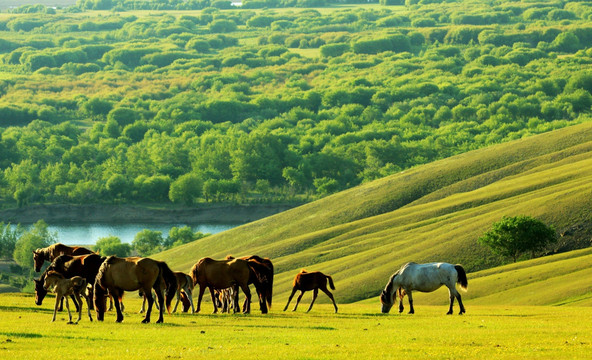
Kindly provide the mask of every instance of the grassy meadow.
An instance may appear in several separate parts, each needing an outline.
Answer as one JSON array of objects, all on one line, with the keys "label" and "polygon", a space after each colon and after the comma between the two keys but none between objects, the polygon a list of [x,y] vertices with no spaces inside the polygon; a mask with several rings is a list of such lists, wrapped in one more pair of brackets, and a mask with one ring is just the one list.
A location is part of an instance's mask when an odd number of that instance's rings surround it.
[{"label": "grassy meadow", "polygon": [[[237,256],[255,254],[272,258],[276,269],[274,292],[281,297],[287,298],[294,275],[302,268],[322,271],[333,276],[337,288],[335,296],[343,302],[357,302],[377,296],[391,274],[407,261],[425,262],[442,261],[462,264],[469,273],[469,296],[473,299],[483,297],[483,304],[510,303],[525,305],[550,305],[565,302],[579,301],[590,292],[592,286],[585,279],[586,266],[592,259],[589,250],[572,251],[501,267],[503,261],[477,242],[478,238],[503,216],[530,215],[552,225],[564,235],[550,252],[573,245],[581,237],[580,247],[589,247],[589,227],[592,205],[592,122],[467,153],[418,167],[369,183],[276,215],[157,254],[155,258],[165,260],[175,270],[187,272],[200,257],[222,258],[228,254]],[[533,292],[546,291],[550,296],[525,296],[522,286],[531,286]],[[446,295],[426,297],[434,304],[447,302]]]},{"label": "grassy meadow", "polygon": [[592,350],[589,334],[592,329],[592,307],[514,306],[479,306],[467,301],[467,313],[462,316],[445,316],[446,307],[417,305],[415,315],[380,314],[376,298],[373,304],[342,304],[338,314],[333,314],[331,305],[316,304],[310,314],[304,312],[311,298],[305,297],[297,312],[281,312],[281,300],[268,315],[261,315],[257,310],[249,315],[210,314],[211,304],[205,304],[202,314],[177,314],[165,316],[165,324],[139,324],[143,316],[136,313],[140,305],[139,299],[129,294],[124,300],[128,309],[123,323],[117,324],[113,313],[108,313],[105,322],[90,322],[85,318],[77,325],[67,325],[67,315],[60,313],[55,323],[51,323],[53,298],[48,298],[41,307],[35,306],[33,296],[25,294],[0,294],[0,358],[36,359],[43,358],[96,358],[107,359],[136,358],[140,359],[211,358],[258,359],[263,356],[279,359],[357,359],[402,357],[407,359],[418,358],[442,359],[455,358],[491,358],[502,359],[525,358],[550,359],[586,358]]}]

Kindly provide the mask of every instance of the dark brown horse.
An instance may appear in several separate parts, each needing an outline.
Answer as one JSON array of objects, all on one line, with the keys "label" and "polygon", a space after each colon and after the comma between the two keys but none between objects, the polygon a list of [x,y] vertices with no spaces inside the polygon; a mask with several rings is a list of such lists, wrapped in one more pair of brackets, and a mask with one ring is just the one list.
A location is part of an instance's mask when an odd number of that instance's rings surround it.
[{"label": "dark brown horse", "polygon": [[143,323],[149,323],[154,300],[151,289],[155,290],[159,305],[159,318],[156,323],[162,323],[166,294],[166,307],[169,314],[171,303],[177,289],[177,279],[166,263],[148,258],[133,257],[121,258],[113,256],[109,256],[100,267],[94,285],[94,302],[98,320],[103,321],[105,312],[107,291],[113,296],[117,313],[117,322],[123,321],[123,316],[119,301],[125,291],[131,291],[142,290],[148,301],[148,308]]},{"label": "dark brown horse", "polygon": [[77,246],[72,247],[59,243],[57,243],[45,248],[40,248],[33,251],[33,255],[35,267],[35,272],[40,272],[41,268],[45,261],[52,262],[56,258],[61,255],[71,255],[73,256],[89,254],[94,254],[94,252],[86,248]]},{"label": "dark brown horse", "polygon": [[301,270],[301,272],[296,275],[294,280],[292,292],[284,309],[285,312],[296,291],[300,290],[301,292],[297,299],[296,304],[293,311],[296,311],[298,305],[305,291],[313,290],[313,298],[309,308],[308,307],[307,313],[311,310],[318,294],[319,289],[323,291],[332,301],[335,308],[335,313],[337,313],[338,309],[332,293],[327,288],[327,279],[332,290],[335,290],[332,277],[319,272],[308,272],[305,270]]},{"label": "dark brown horse", "polygon": [[[263,314],[267,313],[272,304],[273,283],[274,273],[274,268],[273,264],[269,258],[262,258],[256,255],[249,256],[244,256],[239,258],[247,261],[251,271],[249,280],[249,284],[254,284],[259,298],[260,309]],[[228,255],[225,259],[233,259],[232,255]],[[238,298],[238,292],[235,292],[235,293]]]},{"label": "dark brown horse", "polygon": [[[224,289],[237,286],[241,288],[246,297],[245,305],[243,309],[244,314],[250,312],[251,293],[248,285],[251,274],[251,271],[247,261],[240,259],[235,259],[215,260],[207,257],[199,260],[191,269],[191,274],[194,285],[199,284],[200,288],[196,312],[199,312],[201,303],[206,287],[210,289],[215,314],[218,309],[216,303],[214,289]],[[237,302],[235,302],[234,312],[239,311]]]},{"label": "dark brown horse", "polygon": [[[35,303],[40,306],[48,291],[43,286],[46,275],[49,271],[55,271],[61,274],[66,278],[70,278],[75,276],[79,276],[85,279],[88,284],[94,284],[96,276],[101,265],[106,258],[94,253],[93,254],[77,256],[65,255],[61,255],[54,259],[41,276],[39,280],[35,279]],[[89,292],[90,297],[92,300],[92,288]],[[90,306],[92,307],[92,302]]]}]

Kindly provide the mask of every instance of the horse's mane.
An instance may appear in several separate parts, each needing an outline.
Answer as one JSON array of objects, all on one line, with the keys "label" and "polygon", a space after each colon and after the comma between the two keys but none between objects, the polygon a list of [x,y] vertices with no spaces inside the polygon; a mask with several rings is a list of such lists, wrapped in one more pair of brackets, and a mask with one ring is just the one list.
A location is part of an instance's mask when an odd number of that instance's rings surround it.
[{"label": "horse's mane", "polygon": [[98,284],[104,291],[106,288],[104,281],[105,273],[108,267],[108,265],[112,264],[116,259],[116,257],[112,255],[113,256],[108,256],[104,262],[103,262],[99,268],[95,279],[95,283]]},{"label": "horse's mane", "polygon": [[307,273],[309,272],[305,269],[301,269],[300,272],[301,273]]},{"label": "horse's mane", "polygon": [[399,276],[399,271],[396,271],[390,278],[388,283],[385,289],[385,291],[389,294],[391,294],[393,290],[393,283],[394,279],[398,274]]}]

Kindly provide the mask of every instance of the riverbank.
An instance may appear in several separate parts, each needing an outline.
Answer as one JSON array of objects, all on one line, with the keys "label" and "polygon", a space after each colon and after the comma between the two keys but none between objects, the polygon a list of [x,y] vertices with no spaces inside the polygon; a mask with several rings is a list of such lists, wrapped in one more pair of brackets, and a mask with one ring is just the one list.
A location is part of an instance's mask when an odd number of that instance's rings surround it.
[{"label": "riverbank", "polygon": [[160,224],[177,223],[244,224],[288,210],[298,205],[295,204],[279,204],[233,205],[216,205],[200,207],[182,208],[162,208],[134,205],[92,205],[37,205],[19,208],[0,210],[0,222],[16,224],[32,224],[41,219],[49,223],[111,223],[115,224],[134,222]]}]

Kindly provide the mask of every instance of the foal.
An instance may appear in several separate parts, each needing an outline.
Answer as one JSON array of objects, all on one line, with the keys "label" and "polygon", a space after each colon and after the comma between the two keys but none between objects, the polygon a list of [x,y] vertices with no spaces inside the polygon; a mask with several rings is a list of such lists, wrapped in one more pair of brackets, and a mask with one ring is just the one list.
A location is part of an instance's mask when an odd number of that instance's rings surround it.
[{"label": "foal", "polygon": [[319,289],[323,291],[332,301],[335,309],[335,313],[337,313],[338,309],[332,293],[327,288],[327,279],[332,290],[335,290],[332,277],[319,272],[308,272],[305,270],[301,270],[301,272],[297,274],[294,280],[292,292],[284,309],[285,312],[296,291],[300,290],[301,292],[297,299],[296,304],[293,311],[296,311],[298,305],[305,291],[313,290],[313,298],[309,308],[308,307],[307,313],[311,310],[314,303],[317,297]]},{"label": "foal", "polygon": [[81,320],[82,304],[81,295],[85,297],[87,304],[88,314],[91,321],[92,321],[92,317],[90,313],[90,303],[88,298],[85,294],[87,283],[85,279],[79,276],[75,276],[69,279],[64,278],[64,276],[57,272],[53,271],[49,271],[45,276],[44,287],[47,291],[51,288],[52,292],[56,293],[56,299],[52,322],[54,322],[56,318],[56,313],[61,299],[64,298],[66,303],[66,307],[68,311],[69,319],[68,325],[72,323],[72,316],[69,307],[68,296],[73,295],[75,299],[72,300],[78,303],[79,314],[77,322]]}]

